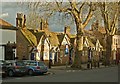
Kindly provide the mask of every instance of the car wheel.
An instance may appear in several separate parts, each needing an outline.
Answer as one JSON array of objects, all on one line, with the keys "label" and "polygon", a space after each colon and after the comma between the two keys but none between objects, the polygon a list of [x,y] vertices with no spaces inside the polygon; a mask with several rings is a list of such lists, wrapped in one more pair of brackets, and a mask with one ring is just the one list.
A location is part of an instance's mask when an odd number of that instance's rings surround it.
[{"label": "car wheel", "polygon": [[33,75],[33,70],[29,70],[28,73],[28,75]]},{"label": "car wheel", "polygon": [[14,76],[14,72],[11,70],[8,71],[8,76],[13,77]]}]

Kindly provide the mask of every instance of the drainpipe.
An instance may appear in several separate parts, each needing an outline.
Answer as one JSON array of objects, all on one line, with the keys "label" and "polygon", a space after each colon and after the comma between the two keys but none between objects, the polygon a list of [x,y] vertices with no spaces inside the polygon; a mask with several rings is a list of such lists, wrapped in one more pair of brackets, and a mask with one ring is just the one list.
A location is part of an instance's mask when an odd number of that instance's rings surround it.
[{"label": "drainpipe", "polygon": [[51,56],[50,47],[50,42],[49,45],[49,68],[51,68],[52,58],[51,60],[50,54]]},{"label": "drainpipe", "polygon": [[[51,65],[52,61],[51,63],[50,52],[50,42],[46,40],[48,42],[49,50],[49,65],[48,63],[49,67],[50,69],[51,67]],[[49,35],[48,38],[50,37]]]}]

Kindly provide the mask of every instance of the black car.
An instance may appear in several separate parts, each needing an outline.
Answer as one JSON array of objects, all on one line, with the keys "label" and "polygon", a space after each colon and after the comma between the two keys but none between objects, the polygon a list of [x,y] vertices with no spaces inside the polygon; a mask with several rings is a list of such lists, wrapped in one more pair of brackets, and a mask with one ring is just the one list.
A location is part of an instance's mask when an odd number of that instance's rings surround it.
[{"label": "black car", "polygon": [[5,61],[1,60],[0,61],[0,76],[3,78],[7,77],[7,73],[6,70],[7,70],[5,65]]},{"label": "black car", "polygon": [[8,76],[13,77],[11,76],[20,75],[25,75],[26,73],[26,68],[24,63],[22,62],[24,61],[17,61],[13,60],[15,61],[6,61],[6,68],[7,70],[6,71]]}]

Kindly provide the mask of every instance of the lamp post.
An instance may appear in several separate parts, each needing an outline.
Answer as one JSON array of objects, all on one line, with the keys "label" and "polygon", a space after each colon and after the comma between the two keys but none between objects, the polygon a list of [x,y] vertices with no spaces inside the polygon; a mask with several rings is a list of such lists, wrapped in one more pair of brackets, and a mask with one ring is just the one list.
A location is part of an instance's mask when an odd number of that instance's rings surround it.
[{"label": "lamp post", "polygon": [[98,55],[98,63],[97,64],[99,69],[100,65],[101,55],[102,48],[99,48],[98,53],[99,57]]},{"label": "lamp post", "polygon": [[115,64],[118,64],[119,59],[118,58],[117,46],[118,44],[116,42],[116,57]]},{"label": "lamp post", "polygon": [[92,51],[91,47],[92,46],[88,47],[88,61],[87,68],[91,68],[92,70],[92,59],[91,61],[92,57],[91,54],[92,56]]},{"label": "lamp post", "polygon": [[69,51],[69,64],[72,64],[72,56],[73,46],[71,44]]}]

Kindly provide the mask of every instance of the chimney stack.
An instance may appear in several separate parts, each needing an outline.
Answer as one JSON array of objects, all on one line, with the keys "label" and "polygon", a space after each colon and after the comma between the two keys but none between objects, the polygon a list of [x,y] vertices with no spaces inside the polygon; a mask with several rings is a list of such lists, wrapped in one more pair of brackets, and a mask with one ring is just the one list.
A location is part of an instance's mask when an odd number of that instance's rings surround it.
[{"label": "chimney stack", "polygon": [[45,28],[48,29],[48,20],[46,18],[45,23]]},{"label": "chimney stack", "polygon": [[26,25],[26,16],[22,13],[17,13],[16,22],[16,27],[24,28]]},{"label": "chimney stack", "polygon": [[41,19],[40,26],[40,30],[43,30],[43,19]]},{"label": "chimney stack", "polygon": [[48,30],[48,21],[43,19],[41,19],[40,26],[40,30]]},{"label": "chimney stack", "polygon": [[70,33],[70,29],[71,31],[70,26],[65,26],[64,33],[69,35]]}]

